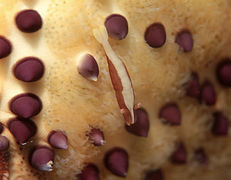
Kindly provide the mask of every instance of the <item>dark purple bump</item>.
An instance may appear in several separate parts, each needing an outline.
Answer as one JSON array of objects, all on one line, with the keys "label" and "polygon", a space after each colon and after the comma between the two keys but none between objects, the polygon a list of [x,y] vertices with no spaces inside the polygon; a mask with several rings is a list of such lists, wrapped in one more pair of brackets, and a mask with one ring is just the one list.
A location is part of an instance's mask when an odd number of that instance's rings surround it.
[{"label": "dark purple bump", "polygon": [[144,109],[140,108],[136,110],[135,111],[135,116],[136,120],[134,124],[130,126],[126,125],[125,126],[127,131],[135,135],[139,136],[146,137],[148,136],[149,128],[149,119],[148,114]]},{"label": "dark purple bump", "polygon": [[203,165],[207,165],[208,163],[208,157],[206,153],[203,148],[200,148],[196,150],[195,153],[195,159],[199,164]]},{"label": "dark purple bump", "polygon": [[15,118],[13,119],[11,119],[8,124],[8,127],[10,131],[13,135],[18,143],[22,145],[26,144],[32,136],[34,136],[37,130],[37,128],[34,122],[28,119],[27,120],[23,119]]},{"label": "dark purple bump", "polygon": [[37,11],[29,9],[30,10],[24,10],[18,13],[15,20],[17,25],[18,29],[25,33],[32,33],[38,31],[40,29],[41,29],[43,22],[42,24],[42,19],[40,15]]},{"label": "dark purple bump", "polygon": [[89,137],[90,142],[96,146],[101,146],[105,144],[104,134],[101,130],[96,128],[92,128],[90,132],[88,133],[87,134],[88,138]]},{"label": "dark purple bump", "polygon": [[198,75],[196,73],[192,73],[192,74],[191,78],[187,84],[186,91],[186,95],[191,97],[199,99],[200,95],[200,87]]},{"label": "dark purple bump", "polygon": [[184,52],[191,52],[193,48],[193,40],[191,32],[187,30],[184,30],[180,32],[176,35],[175,43],[176,42]]},{"label": "dark purple bump", "polygon": [[4,37],[2,36],[0,36],[0,59],[3,58],[4,58],[10,55],[12,51],[12,46],[10,41]]},{"label": "dark purple bump", "polygon": [[185,146],[181,143],[179,144],[178,145],[176,149],[172,154],[170,160],[171,158],[172,163],[179,164],[185,164],[187,161],[187,154]]},{"label": "dark purple bump", "polygon": [[213,85],[209,82],[208,81],[204,82],[201,88],[201,91],[200,98],[202,102],[209,106],[215,105],[216,101],[216,92]]},{"label": "dark purple bump", "polygon": [[161,169],[159,169],[152,171],[148,172],[145,178],[145,180],[164,180],[164,177]]},{"label": "dark purple bump", "polygon": [[229,125],[228,119],[224,114],[220,112],[216,112],[215,114],[214,112],[214,119],[212,127],[212,132],[214,135],[221,136],[226,136],[228,135]]},{"label": "dark purple bump", "polygon": [[53,170],[54,158],[54,153],[49,147],[43,146],[41,147],[37,147],[39,148],[34,149],[30,156],[30,164],[36,169],[41,171],[45,171],[48,172]]},{"label": "dark purple bump", "polygon": [[1,136],[0,134],[0,153],[2,151],[6,151],[9,147],[9,141],[5,136]]},{"label": "dark purple bump", "polygon": [[108,151],[105,156],[104,160],[106,168],[112,172],[115,175],[122,177],[126,177],[128,169],[129,163],[129,158],[128,154],[124,149],[117,147]]},{"label": "dark purple bump", "polygon": [[231,87],[231,60],[229,59],[225,59],[221,61],[217,66],[216,70],[216,74],[217,78],[220,83],[221,84],[228,87]]},{"label": "dark purple bump", "polygon": [[3,124],[1,122],[0,124],[0,134],[3,132],[4,128]]},{"label": "dark purple bump", "polygon": [[24,93],[26,94],[21,94],[14,97],[10,102],[10,109],[12,112],[20,117],[25,118],[25,119],[30,118],[36,115],[41,111],[42,107],[42,103],[39,97],[31,93]]},{"label": "dark purple bump", "polygon": [[28,57],[24,58],[15,64],[13,71],[14,74],[16,78],[25,82],[33,82],[38,80],[43,77],[44,71],[44,66],[41,60],[35,57]]},{"label": "dark purple bump", "polygon": [[80,175],[79,173],[77,176],[79,179],[80,180],[100,180],[99,174],[99,170],[96,165],[92,164],[87,164],[89,165],[85,166]]},{"label": "dark purple bump", "polygon": [[153,24],[152,24],[147,28],[144,36],[145,38],[145,40],[150,47],[154,48],[158,48],[162,47],[165,43],[166,41],[166,32],[164,26],[160,23],[155,23]]},{"label": "dark purple bump", "polygon": [[97,81],[99,73],[99,68],[97,63],[95,59],[92,55],[88,54],[87,54],[82,57],[81,58],[80,63],[79,63],[77,68],[80,75],[82,75],[84,78],[89,79],[95,81]]},{"label": "dark purple bump", "polygon": [[169,103],[165,105],[161,108],[161,109],[159,113],[159,117],[163,120],[164,123],[167,123],[171,125],[180,125],[181,123],[181,113],[179,108],[177,104],[173,103]]},{"label": "dark purple bump", "polygon": [[121,15],[117,14],[113,14],[109,16],[108,16],[105,21],[105,26],[109,36],[112,38],[119,40],[125,39],[128,33],[128,23],[126,19],[126,18]]},{"label": "dark purple bump", "polygon": [[67,136],[61,131],[52,131],[48,137],[48,141],[51,146],[58,149],[67,149],[68,147],[67,143],[68,139],[67,141]]}]

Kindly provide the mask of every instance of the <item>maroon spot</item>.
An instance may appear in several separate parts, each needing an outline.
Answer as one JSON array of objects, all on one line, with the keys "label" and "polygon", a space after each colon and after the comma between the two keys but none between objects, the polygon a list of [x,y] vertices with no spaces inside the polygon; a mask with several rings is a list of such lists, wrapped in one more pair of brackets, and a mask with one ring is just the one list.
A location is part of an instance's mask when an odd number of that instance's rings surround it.
[{"label": "maroon spot", "polygon": [[52,131],[48,137],[48,141],[51,146],[58,149],[67,149],[68,145],[67,144],[67,136],[61,131]]},{"label": "maroon spot", "polygon": [[115,175],[122,177],[126,177],[128,169],[129,164],[128,159],[129,159],[128,154],[124,149],[117,147],[108,151],[105,156],[104,160],[106,168],[109,170]]},{"label": "maroon spot", "polygon": [[0,59],[3,58],[4,58],[8,56],[9,56],[12,51],[12,46],[10,41],[4,37],[2,36],[0,36]]},{"label": "maroon spot", "polygon": [[78,66],[78,70],[79,74],[81,74],[84,78],[94,80],[96,81],[98,77],[99,73],[99,68],[97,63],[95,59],[92,55],[88,54],[87,54],[83,57],[82,58],[80,64]]},{"label": "maroon spot", "polygon": [[161,169],[156,170],[152,171],[151,171],[147,173],[145,180],[163,180],[164,179],[163,174]]},{"label": "maroon spot", "polygon": [[135,135],[139,136],[146,137],[148,136],[149,128],[149,118],[147,113],[144,109],[140,108],[136,110],[135,111],[135,117],[136,119],[135,124],[130,125],[132,126],[125,125],[127,131]]},{"label": "maroon spot", "polygon": [[16,63],[16,64],[14,67],[13,72],[16,78],[25,82],[31,82],[39,80],[43,75],[44,73],[44,66],[41,60],[35,57],[27,57]]},{"label": "maroon spot", "polygon": [[159,23],[153,23],[155,24],[151,24],[146,30],[145,35],[145,39],[148,45],[153,48],[159,48],[163,46],[165,44],[166,40],[166,34],[165,29],[163,25]]},{"label": "maroon spot", "polygon": [[191,78],[187,84],[186,91],[186,95],[194,98],[198,98],[199,100],[200,94],[200,87],[198,75],[196,73],[192,73],[192,74]]},{"label": "maroon spot", "polygon": [[164,120],[163,121],[164,123],[168,123],[172,125],[180,125],[181,123],[181,113],[179,108],[177,104],[173,103],[169,103],[165,105],[164,105],[161,109],[159,113],[159,117]]},{"label": "maroon spot", "polygon": [[41,111],[42,107],[42,103],[40,99],[35,95],[31,93],[24,93],[26,94],[22,94],[18,95],[11,100],[10,105],[10,109],[14,114],[18,115],[18,116],[26,119],[36,115]]},{"label": "maroon spot", "polygon": [[32,33],[38,31],[42,26],[42,19],[40,15],[37,11],[29,9],[30,10],[24,10],[18,13],[15,20],[18,28],[20,30],[23,32],[28,33]]},{"label": "maroon spot", "polygon": [[207,155],[204,150],[203,148],[200,148],[196,150],[195,153],[195,158],[197,162],[203,165],[207,165],[208,163],[208,159]]},{"label": "maroon spot", "polygon": [[48,172],[53,170],[54,158],[54,152],[48,147],[43,146],[41,147],[35,148],[32,152],[30,156],[30,164],[36,169],[42,171],[46,171]]},{"label": "maroon spot", "polygon": [[184,52],[191,52],[193,48],[193,40],[191,32],[188,31],[188,30],[184,30],[180,32],[179,32],[176,37],[175,41],[180,47]]},{"label": "maroon spot", "polygon": [[212,127],[212,133],[215,135],[220,136],[224,136],[228,135],[229,125],[228,119],[224,114],[220,112],[216,112],[215,114],[214,112],[214,119],[215,117]]},{"label": "maroon spot", "polygon": [[208,81],[207,81],[205,82],[204,82],[201,88],[201,92],[200,97],[201,101],[207,105],[210,106],[214,105],[216,102],[216,93],[213,85]]},{"label": "maroon spot", "polygon": [[99,169],[93,164],[89,164],[82,170],[81,174],[78,174],[77,177],[81,180],[100,180],[99,173]]},{"label": "maroon spot", "polygon": [[107,31],[109,36],[112,38],[119,40],[121,40],[125,38],[127,36],[128,32],[128,23],[126,19],[126,18],[121,15],[117,14],[112,14],[106,18],[105,25]]},{"label": "maroon spot", "polygon": [[9,147],[9,141],[5,136],[1,136],[0,134],[0,151],[4,151],[8,149]]},{"label": "maroon spot", "polygon": [[4,128],[3,124],[1,122],[0,124],[0,134],[3,132]]},{"label": "maroon spot", "polygon": [[183,143],[182,143],[178,144],[178,145],[176,149],[172,154],[170,160],[171,158],[172,163],[179,164],[185,164],[187,161],[187,154],[185,146],[184,147]]},{"label": "maroon spot", "polygon": [[28,142],[31,137],[34,136],[37,130],[37,128],[34,122],[28,119],[27,120],[16,118],[12,119],[11,119],[8,124],[8,127],[10,131],[13,135],[18,143],[22,145],[23,145]]},{"label": "maroon spot", "polygon": [[104,134],[100,129],[92,128],[90,132],[87,133],[87,135],[89,138],[90,142],[96,146],[101,146],[105,144]]},{"label": "maroon spot", "polygon": [[231,60],[229,59],[225,59],[223,60],[217,65],[216,72],[217,78],[220,83],[225,86],[230,87],[231,87]]}]

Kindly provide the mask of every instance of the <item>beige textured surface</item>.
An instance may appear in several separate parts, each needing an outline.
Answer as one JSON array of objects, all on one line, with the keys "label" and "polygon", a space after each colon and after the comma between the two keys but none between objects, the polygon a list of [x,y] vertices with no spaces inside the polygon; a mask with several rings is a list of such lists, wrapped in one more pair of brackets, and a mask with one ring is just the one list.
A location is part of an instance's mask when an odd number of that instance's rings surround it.
[{"label": "beige textured surface", "polygon": [[[162,167],[166,180],[215,180],[220,179],[227,180],[231,179],[231,136],[223,138],[217,138],[211,135],[210,129],[213,110],[222,110],[231,120],[231,100],[230,96],[231,90],[222,88],[215,79],[215,66],[221,58],[231,56],[229,45],[229,38],[231,34],[228,29],[230,22],[230,5],[228,0],[139,0],[0,0],[0,34],[9,38],[14,46],[11,56],[0,60],[0,121],[6,123],[8,119],[8,101],[15,95],[22,92],[32,92],[40,96],[43,102],[43,110],[37,117],[33,118],[38,127],[38,131],[34,138],[34,144],[46,143],[46,138],[51,130],[60,129],[66,132],[69,142],[68,150],[55,150],[55,171],[50,173],[40,173],[37,179],[50,179],[58,180],[67,179],[72,180],[85,164],[83,163],[94,162],[99,167],[101,179],[106,180],[121,180],[105,169],[102,162],[104,154],[110,147],[119,146],[124,148],[128,151],[130,158],[127,180],[143,180],[147,170],[158,168]],[[106,58],[102,47],[95,39],[93,35],[93,29],[103,25],[105,18],[112,13],[121,13],[127,18],[129,25],[129,32],[127,38],[121,41],[110,40],[113,49],[126,65],[133,83],[136,97],[136,103],[140,102],[147,111],[150,118],[150,129],[148,138],[137,137],[125,131],[123,118],[120,113],[111,83],[106,62]],[[199,73],[201,82],[207,79],[214,83],[218,96],[217,104],[213,107],[207,107],[184,95],[184,84],[190,76],[192,70]],[[32,55],[42,59],[46,67],[46,73],[41,81],[33,83],[22,83],[13,77],[11,69],[15,62],[23,57]],[[24,34],[17,29],[14,23],[14,16],[19,10],[28,8],[37,9],[44,21],[42,30],[33,34]],[[88,81],[77,73],[77,57],[84,52],[90,52],[98,62],[100,70],[99,78],[97,82]],[[154,22],[160,22],[165,26],[167,34],[166,44],[162,48],[152,49],[146,44],[143,37],[146,27]],[[182,112],[182,125],[178,127],[172,127],[162,124],[158,116],[159,108],[164,104],[171,101],[177,102]],[[187,28],[193,33],[194,47],[192,53],[182,53],[174,42],[176,33],[183,28]],[[168,157],[174,149],[174,143],[181,139],[186,145],[188,152],[188,164],[181,166],[172,165],[168,161]],[[100,128],[104,132],[106,143],[104,147],[94,147],[88,140],[85,134],[92,126]],[[193,150],[201,146],[205,148],[210,160],[209,166],[204,167],[198,165],[192,158]],[[16,176],[30,179],[30,170],[27,165],[23,165],[28,171],[20,170],[21,165],[13,158],[11,162],[11,180],[18,180]],[[12,157],[21,158],[15,144]]]}]

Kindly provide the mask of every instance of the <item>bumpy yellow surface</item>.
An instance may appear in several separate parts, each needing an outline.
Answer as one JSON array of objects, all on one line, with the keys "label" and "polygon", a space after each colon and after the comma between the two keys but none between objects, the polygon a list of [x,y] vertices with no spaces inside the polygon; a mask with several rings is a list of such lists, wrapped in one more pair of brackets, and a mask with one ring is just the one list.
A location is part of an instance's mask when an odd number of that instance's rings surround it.
[{"label": "bumpy yellow surface", "polygon": [[[27,162],[27,146],[20,151],[12,138],[6,130],[4,134],[11,138],[11,144],[10,179],[15,180],[47,179],[51,180],[76,179],[76,174],[80,172],[85,163],[93,162],[99,167],[101,180],[116,180],[123,179],[113,175],[104,167],[103,158],[106,151],[115,146],[123,147],[129,154],[129,170],[126,179],[131,180],[140,180],[144,179],[146,171],[158,168],[162,168],[166,180],[227,180],[231,179],[231,136],[218,138],[213,136],[210,131],[213,110],[221,110],[231,119],[231,94],[230,89],[224,89],[218,83],[215,77],[215,65],[224,57],[231,57],[229,45],[231,34],[228,27],[231,21],[231,6],[229,0],[86,0],[0,0],[0,34],[10,39],[13,45],[13,52],[9,57],[0,60],[0,121],[6,123],[9,117],[15,116],[8,110],[8,101],[18,93],[31,92],[39,95],[43,103],[43,111],[33,119],[39,129],[33,140],[33,144],[47,144],[47,136],[51,130],[61,129],[66,132],[69,141],[68,150],[55,150],[55,167],[53,172],[47,173],[41,173],[31,169]],[[128,36],[123,41],[110,40],[113,49],[126,65],[133,83],[136,97],[136,103],[140,102],[147,111],[150,119],[150,130],[147,138],[137,137],[127,132],[124,128],[124,121],[118,106],[111,83],[103,47],[96,40],[93,35],[93,29],[103,25],[105,18],[112,13],[118,13],[123,15],[127,18],[129,26]],[[187,81],[192,71],[198,72],[201,83],[207,78],[213,83],[218,95],[215,107],[209,107],[200,104],[195,100],[185,96],[184,85]],[[42,59],[47,69],[42,80],[32,83],[22,83],[14,78],[11,71],[14,63],[25,56],[36,56]],[[41,31],[31,34],[24,34],[17,29],[14,22],[14,16],[19,11],[27,8],[36,10],[41,14],[44,23]],[[100,71],[98,82],[93,82],[85,79],[77,73],[77,60],[79,55],[84,52],[92,53],[99,65]],[[167,42],[162,48],[154,49],[149,47],[144,40],[144,33],[147,27],[154,22],[161,22],[165,27],[167,35]],[[182,112],[182,125],[177,127],[168,126],[163,124],[158,117],[160,106],[171,101],[177,102]],[[175,42],[176,33],[185,27],[193,33],[194,45],[193,51],[189,53],[183,53]],[[171,164],[168,159],[175,147],[175,143],[180,140],[185,143],[188,153],[188,164],[180,166]],[[103,147],[94,147],[88,140],[85,134],[91,127],[98,127],[104,132],[106,143]],[[210,160],[208,166],[202,166],[193,160],[193,150],[202,146],[206,151]]]}]

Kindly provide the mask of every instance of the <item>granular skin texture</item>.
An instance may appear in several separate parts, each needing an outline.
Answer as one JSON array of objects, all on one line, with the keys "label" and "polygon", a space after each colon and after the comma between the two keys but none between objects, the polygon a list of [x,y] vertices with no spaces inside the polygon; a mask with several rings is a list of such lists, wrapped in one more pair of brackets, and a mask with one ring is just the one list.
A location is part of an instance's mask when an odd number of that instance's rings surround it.
[{"label": "granular skin texture", "polygon": [[[215,112],[223,112],[230,123],[231,117],[231,89],[220,83],[216,75],[217,65],[224,59],[231,58],[231,0],[142,0],[7,0],[0,0],[0,35],[8,39],[12,45],[12,51],[10,55],[0,60],[0,122],[6,127],[2,134],[8,138],[10,143],[9,151],[10,155],[4,162],[4,168],[0,157],[0,180],[3,168],[7,170],[10,180],[75,180],[87,164],[95,164],[98,169],[100,180],[145,180],[148,172],[161,169],[164,180],[231,180],[231,134],[220,136],[214,135],[211,130],[213,125]],[[149,120],[149,129],[147,137],[136,136],[126,130],[124,118],[120,111],[111,81],[104,49],[94,36],[93,31],[104,25],[105,19],[112,14],[121,14],[128,21],[128,35],[122,40],[109,38],[109,42],[116,55],[122,60],[126,67],[132,82],[135,96],[135,104],[140,103],[148,114]],[[42,111],[37,115],[31,118],[37,126],[37,133],[23,146],[19,145],[7,127],[8,120],[16,116],[9,110],[9,103],[12,98],[21,93],[34,93],[42,100]],[[35,82],[23,82],[14,77],[13,68],[16,63],[23,58],[30,56],[37,57],[44,63],[45,71],[42,78]],[[208,106],[199,99],[187,96],[186,87],[193,73],[197,73],[200,85],[209,80],[216,92],[216,105]],[[120,147],[128,153],[129,165],[126,177],[122,178],[115,175],[105,167],[104,156],[111,148]],[[43,25],[41,29],[33,33],[22,33],[15,24],[15,15],[25,9],[34,9],[41,15]],[[48,146],[54,153],[54,161],[53,170],[49,172],[42,172],[35,169],[30,165],[30,155],[33,149],[38,146]],[[77,69],[78,59],[84,53],[91,54],[95,59],[99,68],[99,73],[97,81],[90,81],[79,74]],[[160,48],[152,48],[145,40],[145,31],[152,23],[160,23],[164,26],[166,34],[166,41]],[[179,107],[181,115],[181,124],[174,126],[163,121],[159,115],[160,108],[169,103],[175,103]],[[68,149],[55,149],[50,146],[47,138],[51,132],[58,130],[64,132],[68,140]],[[192,51],[186,53],[175,41],[177,34],[185,29],[191,33],[193,41]],[[185,164],[175,164],[169,159],[176,148],[178,143],[183,143],[187,153],[187,160]],[[86,134],[93,128],[99,129],[104,133],[105,143],[101,146],[94,146]],[[200,148],[204,149],[209,162],[204,166],[195,160],[195,151]]]}]

